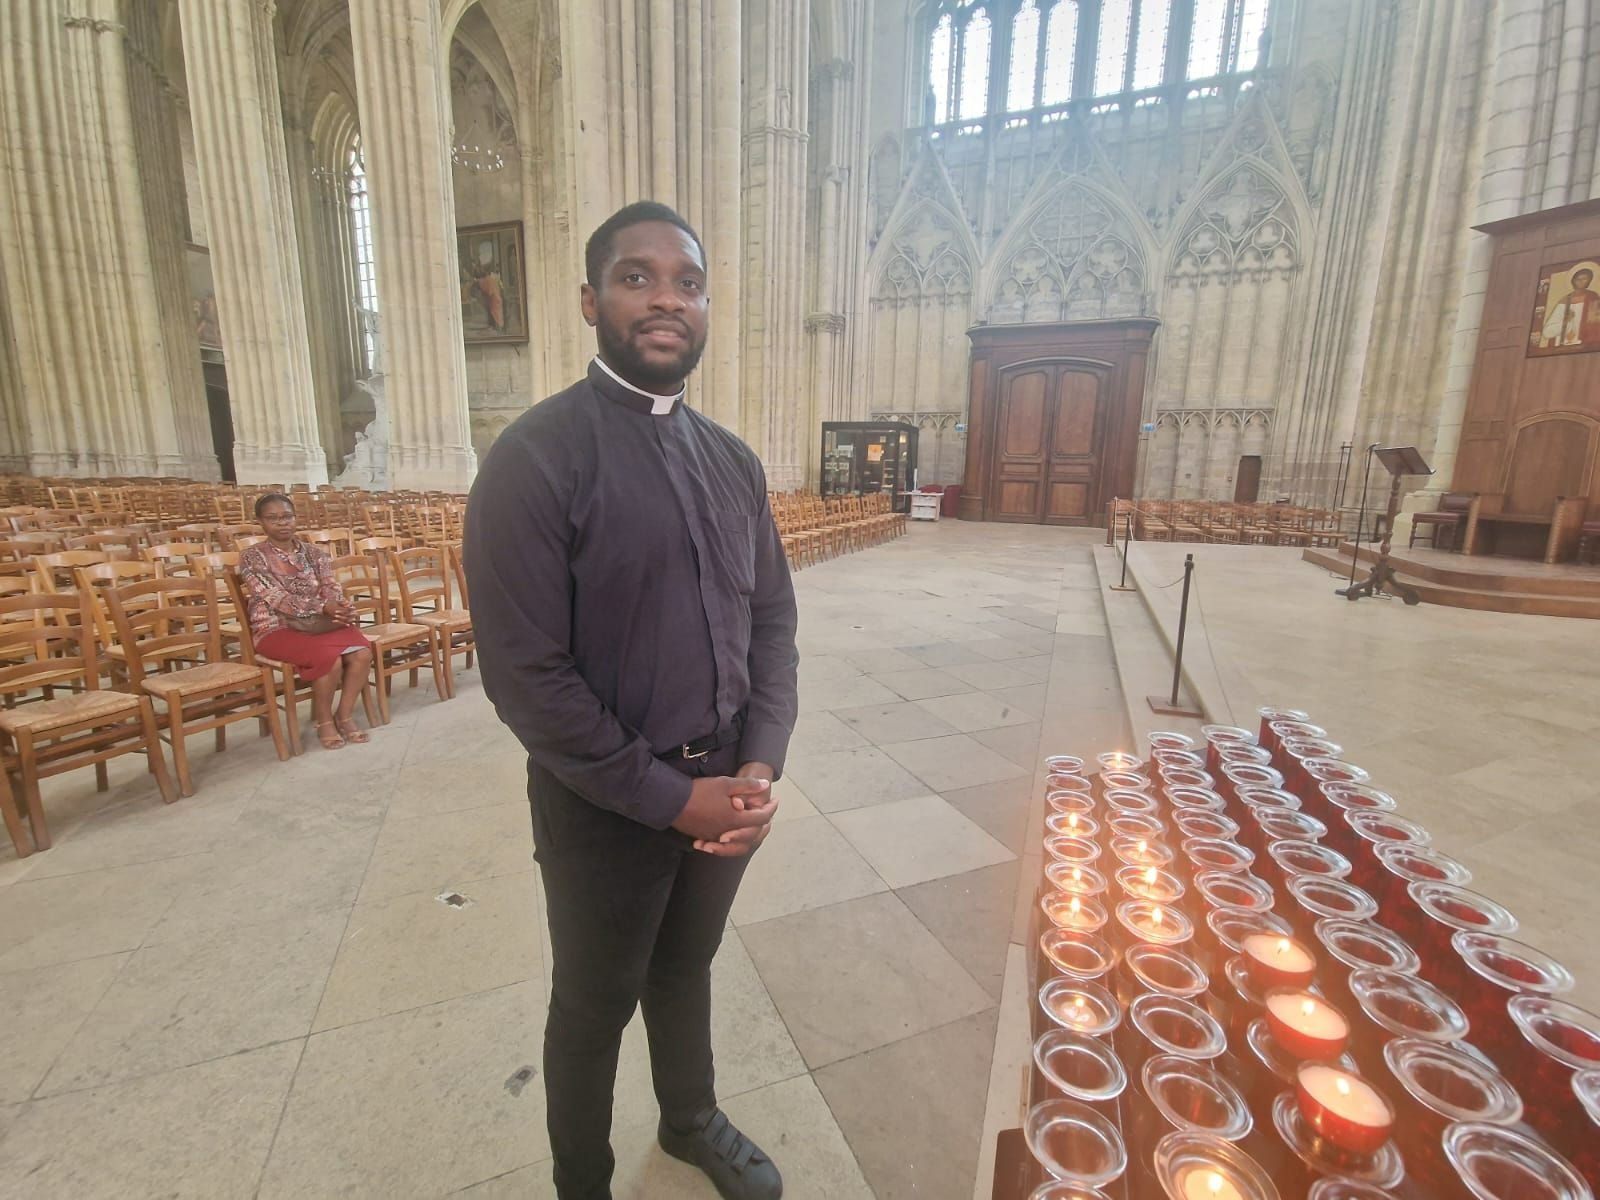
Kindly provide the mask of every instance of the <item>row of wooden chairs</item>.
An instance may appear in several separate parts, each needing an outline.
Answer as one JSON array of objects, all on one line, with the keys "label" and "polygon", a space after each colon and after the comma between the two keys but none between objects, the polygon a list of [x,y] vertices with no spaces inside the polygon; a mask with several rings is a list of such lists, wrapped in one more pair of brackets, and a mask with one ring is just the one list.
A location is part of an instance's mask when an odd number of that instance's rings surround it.
[{"label": "row of wooden chairs", "polygon": [[1279,504],[1206,501],[1136,500],[1114,499],[1108,507],[1108,537],[1121,539],[1130,525],[1137,540],[1288,546],[1336,546],[1341,538],[1338,514],[1331,510]]},{"label": "row of wooden chairs", "polygon": [[[0,810],[19,857],[52,844],[38,789],[42,779],[93,764],[99,789],[107,787],[106,762],[124,753],[144,752],[165,802],[195,793],[185,740],[192,734],[214,730],[218,750],[226,748],[226,725],[255,718],[283,760],[301,752],[299,705],[311,699],[311,689],[291,665],[256,653],[247,627],[247,597],[238,575],[239,551],[204,551],[191,557],[186,574],[131,560],[75,565],[73,586],[63,588],[54,570],[0,580]],[[455,662],[459,657],[470,670],[476,653],[460,545],[410,547],[395,543],[332,557],[333,568],[375,654],[361,697],[370,724],[388,724],[393,680],[405,674],[415,688],[422,670],[430,671],[441,700],[455,696]],[[171,750],[178,783],[174,789],[158,744],[164,739]]]},{"label": "row of wooden chairs", "polygon": [[894,512],[889,494],[827,498],[807,492],[771,493],[769,501],[791,568],[796,569],[889,540],[905,532],[907,515]]}]

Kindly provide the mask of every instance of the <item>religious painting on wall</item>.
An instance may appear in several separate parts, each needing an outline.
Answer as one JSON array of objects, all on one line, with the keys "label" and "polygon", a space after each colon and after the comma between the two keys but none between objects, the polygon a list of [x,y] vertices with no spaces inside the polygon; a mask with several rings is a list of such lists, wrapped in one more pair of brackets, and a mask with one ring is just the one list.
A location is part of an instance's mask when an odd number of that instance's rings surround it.
[{"label": "religious painting on wall", "polygon": [[1589,258],[1541,268],[1530,332],[1529,356],[1541,356],[1600,351],[1600,291],[1595,290],[1600,281],[1600,252]]},{"label": "religious painting on wall", "polygon": [[457,228],[464,341],[468,344],[518,343],[529,341],[523,226],[521,220]]},{"label": "religious painting on wall", "polygon": [[185,259],[193,314],[198,338],[202,352],[221,352],[222,346],[214,286],[208,248],[191,243],[186,243]]}]

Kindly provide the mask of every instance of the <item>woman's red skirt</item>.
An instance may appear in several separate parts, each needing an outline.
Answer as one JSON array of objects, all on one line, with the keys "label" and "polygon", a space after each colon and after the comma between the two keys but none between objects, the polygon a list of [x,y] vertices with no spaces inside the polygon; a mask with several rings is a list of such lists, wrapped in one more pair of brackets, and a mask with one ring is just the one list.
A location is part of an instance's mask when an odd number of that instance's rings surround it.
[{"label": "woman's red skirt", "polygon": [[294,665],[300,678],[306,681],[316,680],[331,671],[346,652],[353,649],[370,648],[371,644],[358,630],[349,628],[314,634],[282,629],[271,632],[256,642],[256,649],[264,656]]}]

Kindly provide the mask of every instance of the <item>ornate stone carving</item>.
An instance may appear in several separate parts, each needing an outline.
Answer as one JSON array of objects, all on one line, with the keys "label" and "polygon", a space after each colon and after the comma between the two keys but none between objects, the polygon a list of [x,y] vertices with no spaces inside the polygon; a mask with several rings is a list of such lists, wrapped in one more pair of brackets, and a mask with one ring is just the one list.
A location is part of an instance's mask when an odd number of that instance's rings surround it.
[{"label": "ornate stone carving", "polygon": [[1194,210],[1177,242],[1172,274],[1177,277],[1222,277],[1295,270],[1300,264],[1299,239],[1291,207],[1279,186],[1263,171],[1246,162],[1221,175]]},{"label": "ornate stone carving", "polygon": [[954,218],[944,209],[925,203],[915,211],[892,242],[893,251],[879,275],[873,299],[906,303],[927,299],[964,302],[972,290],[972,268],[965,256]]},{"label": "ornate stone carving", "polygon": [[1127,218],[1099,193],[1078,183],[1056,188],[1048,201],[1028,218],[1020,236],[1010,241],[1010,248],[998,275],[988,315],[991,321],[1001,323],[1096,319],[1142,314],[1146,305],[1146,270],[1136,234]]}]

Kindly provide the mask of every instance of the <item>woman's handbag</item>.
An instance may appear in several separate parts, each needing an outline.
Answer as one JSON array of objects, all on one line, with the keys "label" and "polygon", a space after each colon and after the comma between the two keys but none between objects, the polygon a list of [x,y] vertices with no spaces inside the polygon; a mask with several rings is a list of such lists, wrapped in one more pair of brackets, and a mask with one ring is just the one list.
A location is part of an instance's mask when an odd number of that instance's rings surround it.
[{"label": "woman's handbag", "polygon": [[322,634],[334,631],[338,626],[331,617],[323,613],[308,616],[290,616],[285,618],[285,624],[291,630],[305,634]]}]

